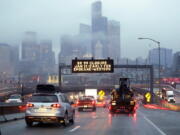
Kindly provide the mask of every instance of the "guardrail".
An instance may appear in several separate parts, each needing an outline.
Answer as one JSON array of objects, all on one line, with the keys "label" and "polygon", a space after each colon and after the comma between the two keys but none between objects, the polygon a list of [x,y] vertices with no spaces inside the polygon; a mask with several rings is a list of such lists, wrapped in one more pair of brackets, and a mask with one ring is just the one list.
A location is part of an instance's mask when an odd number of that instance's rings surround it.
[{"label": "guardrail", "polygon": [[25,111],[22,109],[25,108],[25,103],[0,103],[0,113],[1,115],[8,114],[17,113]]},{"label": "guardrail", "polygon": [[25,111],[26,107],[25,103],[0,103],[0,122],[5,122],[18,119],[19,118],[24,118],[24,115],[23,115]]}]

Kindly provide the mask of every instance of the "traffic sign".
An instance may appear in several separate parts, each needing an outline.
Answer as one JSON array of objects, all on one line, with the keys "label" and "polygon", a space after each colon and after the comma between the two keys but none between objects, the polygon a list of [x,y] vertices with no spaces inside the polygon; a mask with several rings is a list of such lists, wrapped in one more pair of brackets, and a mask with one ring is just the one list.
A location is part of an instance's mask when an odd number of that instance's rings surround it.
[{"label": "traffic sign", "polygon": [[105,93],[103,90],[100,90],[98,93],[99,96],[102,97],[106,94]]},{"label": "traffic sign", "polygon": [[111,72],[110,73],[114,72],[114,63],[112,59],[108,58],[109,59],[90,59],[92,60],[88,59],[90,60],[86,59],[87,60],[81,59],[73,59],[72,62],[72,73],[107,73]]},{"label": "traffic sign", "polygon": [[148,104],[151,100],[151,94],[152,93],[148,92],[145,94],[146,102],[148,102]]}]

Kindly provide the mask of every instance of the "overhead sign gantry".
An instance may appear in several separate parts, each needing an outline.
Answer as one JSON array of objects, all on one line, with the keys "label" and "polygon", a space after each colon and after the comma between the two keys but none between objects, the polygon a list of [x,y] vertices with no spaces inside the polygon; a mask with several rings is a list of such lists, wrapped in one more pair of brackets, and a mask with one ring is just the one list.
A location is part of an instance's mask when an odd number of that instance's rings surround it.
[{"label": "overhead sign gantry", "polygon": [[88,60],[80,59],[76,59],[78,58],[72,60],[72,73],[110,73],[114,72],[114,65],[113,60],[109,58],[107,59],[86,59]]},{"label": "overhead sign gantry", "polygon": [[59,85],[60,89],[62,88],[61,85],[61,70],[65,68],[67,68],[71,69],[72,73],[110,73],[114,72],[114,69],[117,68],[122,68],[139,69],[148,69],[150,74],[150,89],[151,99],[153,99],[153,66],[151,65],[114,65],[113,60],[109,58],[107,59],[87,59],[80,59],[74,58],[76,59],[72,60],[72,65],[65,65],[60,63],[59,66]]}]

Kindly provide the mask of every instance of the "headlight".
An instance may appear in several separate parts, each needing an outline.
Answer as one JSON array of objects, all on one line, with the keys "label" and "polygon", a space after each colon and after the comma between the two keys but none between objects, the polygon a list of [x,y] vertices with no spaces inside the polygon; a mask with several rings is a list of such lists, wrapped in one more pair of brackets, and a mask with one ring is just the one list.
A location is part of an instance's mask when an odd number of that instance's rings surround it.
[{"label": "headlight", "polygon": [[7,103],[9,103],[9,100],[4,101]]},{"label": "headlight", "polygon": [[114,103],[113,101],[112,105],[116,105],[115,101]]}]

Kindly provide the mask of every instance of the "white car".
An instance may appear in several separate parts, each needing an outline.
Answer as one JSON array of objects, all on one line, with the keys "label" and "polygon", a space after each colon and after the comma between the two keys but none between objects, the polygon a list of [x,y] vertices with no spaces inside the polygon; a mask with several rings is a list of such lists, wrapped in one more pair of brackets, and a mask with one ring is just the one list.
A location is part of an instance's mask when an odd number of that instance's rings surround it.
[{"label": "white car", "polygon": [[10,98],[5,101],[7,103],[22,103],[22,99],[21,95],[17,94],[13,94],[15,95],[12,95],[9,97]]},{"label": "white car", "polygon": [[65,94],[57,92],[53,93],[37,93],[33,94],[31,98],[27,103],[27,107],[25,115],[25,119],[26,125],[30,127],[31,126],[33,125],[33,122],[39,122],[58,123],[65,126],[69,123],[74,123],[74,117],[75,111],[71,104],[68,100]]}]

